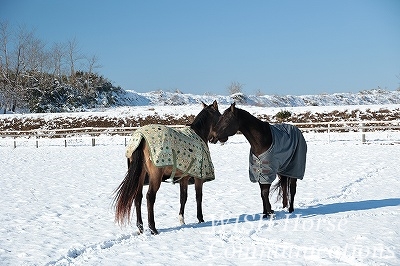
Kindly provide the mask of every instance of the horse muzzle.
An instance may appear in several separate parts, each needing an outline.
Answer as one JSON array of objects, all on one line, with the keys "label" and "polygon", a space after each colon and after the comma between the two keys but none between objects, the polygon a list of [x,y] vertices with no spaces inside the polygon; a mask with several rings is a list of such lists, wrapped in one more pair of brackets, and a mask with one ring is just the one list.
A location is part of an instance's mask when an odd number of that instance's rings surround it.
[{"label": "horse muzzle", "polygon": [[214,131],[211,135],[210,139],[209,137],[209,142],[210,142],[214,144],[216,144],[219,140],[222,143],[226,142],[228,139],[228,137],[222,137],[218,136]]}]

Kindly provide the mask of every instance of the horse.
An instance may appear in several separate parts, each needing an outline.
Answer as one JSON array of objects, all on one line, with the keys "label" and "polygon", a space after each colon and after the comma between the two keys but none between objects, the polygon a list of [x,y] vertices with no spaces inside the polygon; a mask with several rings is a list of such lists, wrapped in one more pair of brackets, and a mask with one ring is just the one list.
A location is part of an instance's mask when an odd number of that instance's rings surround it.
[{"label": "horse", "polygon": [[[288,200],[290,204],[288,210],[291,214],[294,210],[294,201],[297,185],[297,179],[302,179],[304,175],[306,163],[307,144],[302,134],[298,128],[292,125],[286,124],[272,124],[260,120],[246,111],[236,107],[234,102],[230,107],[226,109],[213,129],[211,143],[222,142],[226,142],[230,136],[234,135],[239,131],[243,134],[250,143],[249,170],[250,181],[259,183],[263,205],[263,218],[267,218],[275,212],[271,208],[269,197],[272,182],[279,176],[279,182],[274,186],[272,191],[279,189],[278,198],[282,197],[283,208],[288,207]],[[288,190],[290,194],[290,198],[288,198]]]},{"label": "horse", "polygon": [[[145,179],[149,185],[146,196],[148,213],[148,225],[152,235],[158,234],[155,224],[154,215],[154,206],[157,192],[160,187],[161,182],[169,178],[174,182],[180,182],[180,206],[179,217],[180,223],[184,225],[184,210],[187,199],[187,194],[189,179],[194,179],[197,207],[197,218],[199,223],[204,222],[202,210],[202,192],[203,182],[214,179],[214,169],[211,160],[207,143],[211,136],[211,131],[221,115],[218,109],[218,105],[215,100],[210,106],[203,103],[203,108],[191,124],[181,130],[156,124],[144,126],[135,131],[127,148],[126,155],[129,167],[124,179],[114,192],[115,221],[123,226],[126,222],[130,223],[130,213],[133,201],[136,209],[137,225],[140,234],[144,232],[143,222],[141,212],[142,192]],[[163,151],[159,158],[153,157],[157,148]],[[153,148],[163,143],[167,143],[167,147]],[[155,131],[155,137],[150,137],[151,131]],[[137,144],[133,143],[135,134]]]}]

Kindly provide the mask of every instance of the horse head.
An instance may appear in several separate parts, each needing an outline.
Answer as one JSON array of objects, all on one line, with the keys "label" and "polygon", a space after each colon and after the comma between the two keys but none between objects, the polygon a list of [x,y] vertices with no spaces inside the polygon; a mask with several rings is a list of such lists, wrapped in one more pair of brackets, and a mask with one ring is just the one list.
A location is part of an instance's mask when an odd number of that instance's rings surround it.
[{"label": "horse head", "polygon": [[230,107],[226,109],[222,115],[220,116],[218,121],[214,127],[213,128],[211,134],[210,142],[215,144],[215,143],[219,141],[223,143],[227,141],[229,136],[232,136],[236,134],[239,129],[239,122],[237,118],[237,110],[234,102]]},{"label": "horse head", "polygon": [[201,112],[195,117],[194,121],[190,125],[193,130],[206,142],[212,138],[212,132],[213,128],[216,124],[218,121],[221,114],[219,111],[217,101],[215,101],[210,105],[208,105],[203,102],[202,101],[203,107],[203,108]]}]

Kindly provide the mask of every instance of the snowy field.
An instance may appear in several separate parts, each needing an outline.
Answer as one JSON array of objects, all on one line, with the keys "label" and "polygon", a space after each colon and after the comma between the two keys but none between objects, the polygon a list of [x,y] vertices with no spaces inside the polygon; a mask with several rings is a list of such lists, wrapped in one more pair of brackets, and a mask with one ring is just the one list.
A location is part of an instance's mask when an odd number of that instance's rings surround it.
[{"label": "snowy field", "polygon": [[[0,145],[0,225],[0,265],[186,265],[190,264],[215,265],[310,265],[400,265],[400,134],[377,133],[367,136],[368,143],[362,144],[358,135],[344,134],[349,138],[343,141],[331,135],[329,144],[325,134],[305,134],[308,145],[307,169],[304,180],[298,182],[294,213],[290,214],[275,201],[276,195],[271,196],[276,215],[273,219],[261,219],[262,204],[258,185],[250,182],[248,176],[248,160],[249,144],[242,135],[232,136],[225,145],[209,144],[217,178],[204,185],[203,208],[205,223],[197,224],[194,187],[190,186],[185,215],[186,225],[180,226],[178,221],[179,201],[179,186],[163,183],[158,193],[155,208],[155,221],[160,234],[154,237],[148,230],[139,236],[135,225],[122,228],[115,224],[112,203],[114,190],[123,179],[126,169],[124,137],[106,137],[97,139],[95,148],[91,146],[90,139],[71,140],[66,148],[62,139],[43,140],[37,149],[32,139],[21,142],[14,150],[11,140],[1,140]],[[148,224],[145,201],[142,207],[144,222]]]}]

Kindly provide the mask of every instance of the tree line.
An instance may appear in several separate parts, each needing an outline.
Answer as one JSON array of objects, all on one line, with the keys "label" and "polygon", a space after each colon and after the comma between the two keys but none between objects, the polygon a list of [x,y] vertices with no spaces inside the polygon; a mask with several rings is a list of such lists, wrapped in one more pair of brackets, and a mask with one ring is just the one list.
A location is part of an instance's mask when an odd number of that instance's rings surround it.
[{"label": "tree line", "polygon": [[76,110],[83,107],[94,107],[98,105],[111,105],[115,99],[115,92],[120,92],[121,88],[113,86],[110,81],[96,73],[97,69],[101,68],[98,57],[94,55],[88,56],[81,53],[76,38],[63,42],[48,45],[36,36],[33,30],[28,30],[22,26],[15,30],[11,29],[7,22],[0,22],[0,108],[4,112],[8,110],[14,112],[18,109],[33,112],[56,112]]}]

